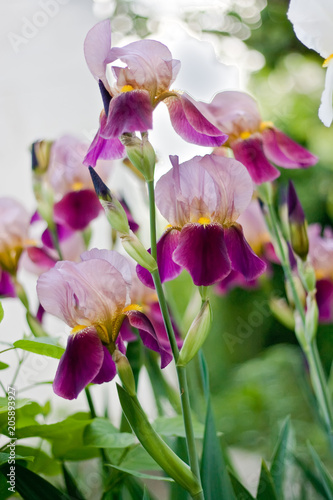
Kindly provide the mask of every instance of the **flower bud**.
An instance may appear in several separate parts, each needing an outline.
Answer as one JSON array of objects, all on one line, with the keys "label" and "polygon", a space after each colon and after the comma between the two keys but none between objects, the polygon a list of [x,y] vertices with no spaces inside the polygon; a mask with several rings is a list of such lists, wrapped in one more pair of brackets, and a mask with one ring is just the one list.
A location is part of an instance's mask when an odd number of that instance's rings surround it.
[{"label": "flower bud", "polygon": [[307,232],[307,224],[304,212],[292,182],[290,180],[288,190],[288,210],[289,224],[291,243],[293,249],[296,254],[303,260],[305,260],[308,253],[309,247]]},{"label": "flower bud", "polygon": [[129,234],[129,225],[126,213],[120,202],[112,195],[109,189],[96,172],[92,167],[89,167],[90,174],[91,176],[95,191],[105,211],[108,220],[113,229],[120,232],[122,234]]},{"label": "flower bud", "polygon": [[[306,296],[304,288],[300,279],[298,275],[294,273],[292,275],[293,284],[300,301],[304,306],[305,304]],[[285,284],[286,293],[289,303],[292,307],[295,307],[293,292],[291,287],[289,281],[286,281]]]},{"label": "flower bud", "polygon": [[121,242],[126,252],[140,265],[146,269],[151,273],[157,269],[157,264],[155,259],[151,255],[145,248],[141,242],[133,232],[129,230],[129,233],[120,235]]},{"label": "flower bud", "polygon": [[135,380],[131,366],[126,356],[122,354],[117,348],[112,355],[113,360],[116,365],[118,375],[124,387],[130,396],[135,396],[136,394]]},{"label": "flower bud", "polygon": [[129,159],[132,163],[144,176],[147,182],[153,180],[154,176],[154,172],[156,160],[155,152],[152,146],[148,140],[148,136],[145,134],[141,140],[137,137],[133,135],[129,134],[122,134],[121,140],[125,147],[127,155]]},{"label": "flower bud", "polygon": [[181,350],[179,356],[177,363],[178,366],[184,366],[190,362],[194,357],[202,346],[207,337],[210,330],[211,325],[212,321],[212,314],[210,304],[208,299],[203,304],[198,314],[192,323],[188,331],[186,336]]},{"label": "flower bud", "polygon": [[53,143],[52,141],[40,140],[42,141],[37,141],[33,143],[31,147],[32,163],[32,168],[33,172],[39,175],[45,173],[48,168],[50,157],[51,148]]},{"label": "flower bud", "polygon": [[288,305],[286,300],[282,298],[273,298],[269,302],[270,309],[274,317],[283,325],[290,330],[294,331],[295,325],[295,321],[293,311]]}]

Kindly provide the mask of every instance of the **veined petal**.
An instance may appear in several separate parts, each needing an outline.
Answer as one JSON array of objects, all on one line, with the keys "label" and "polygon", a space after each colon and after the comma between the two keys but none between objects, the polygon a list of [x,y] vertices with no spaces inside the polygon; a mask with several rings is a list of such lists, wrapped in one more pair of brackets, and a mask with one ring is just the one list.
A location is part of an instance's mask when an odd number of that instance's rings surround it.
[{"label": "veined petal", "polygon": [[179,244],[173,255],[173,260],[179,265],[185,268],[190,274],[195,285],[200,286],[209,286],[224,278],[229,274],[231,267],[224,239],[224,231],[221,225],[217,224],[211,224],[204,225],[196,224],[186,224],[180,233]]},{"label": "veined petal", "polygon": [[263,148],[262,140],[261,136],[253,136],[245,140],[239,140],[232,143],[232,148],[236,159],[242,163],[246,167],[255,183],[258,184],[276,179],[280,174],[278,170],[268,161],[264,153]]},{"label": "veined petal", "polygon": [[129,259],[125,256],[121,255],[118,251],[94,248],[81,254],[81,261],[88,261],[92,259],[102,259],[108,262],[120,272],[127,286],[131,286],[132,280],[132,273]]},{"label": "veined petal", "polygon": [[232,269],[239,272],[249,281],[256,279],[261,274],[266,270],[266,263],[256,255],[251,248],[244,237],[242,228],[238,223],[225,229],[225,241],[231,263]]},{"label": "veined petal", "polygon": [[295,142],[278,129],[271,127],[273,128],[266,128],[262,133],[262,138],[263,150],[268,159],[280,167],[289,168],[307,168],[317,163],[318,158],[310,153],[310,152]]},{"label": "veined petal", "polygon": [[94,191],[86,189],[87,190],[74,191],[67,193],[59,202],[54,205],[54,214],[57,221],[74,230],[83,230],[88,226],[91,221],[97,217],[102,209],[102,207],[97,196]]},{"label": "veined petal", "polygon": [[108,138],[108,139],[103,138],[103,136],[107,121],[107,119],[104,111],[102,111],[100,117],[100,127],[88,149],[87,153],[83,161],[83,165],[95,167],[97,162],[99,159],[104,160],[119,159],[125,156],[125,148],[117,137]]},{"label": "veined petal", "polygon": [[66,399],[76,399],[85,386],[91,382],[98,374],[103,364],[104,358],[104,353],[102,344],[94,328],[90,327],[76,334],[69,336],[65,352],[60,360],[53,384],[53,389],[56,394]]},{"label": "veined petal", "polygon": [[109,108],[109,112],[105,128],[100,133],[101,137],[108,139],[114,137],[118,137],[124,133],[138,132],[144,132],[152,128],[152,114],[153,110],[148,91],[144,90],[132,90],[118,95],[111,100]]},{"label": "veined petal", "polygon": [[142,312],[135,310],[131,310],[126,312],[130,323],[133,327],[138,329],[141,338],[143,343],[146,347],[159,353],[161,357],[161,369],[168,365],[171,361],[172,357],[171,353],[164,349],[160,343],[153,326],[149,319]]},{"label": "veined petal", "polygon": [[[161,282],[169,281],[177,277],[182,271],[181,267],[174,262],[172,258],[172,255],[178,244],[180,234],[178,230],[173,229],[165,231],[157,243],[157,261]],[[153,280],[150,272],[138,264],[136,270],[138,276],[142,283],[151,288],[154,288]]]},{"label": "veined petal", "polygon": [[107,57],[111,46],[111,27],[109,19],[97,23],[88,33],[84,42],[84,52],[86,61],[90,71],[97,81],[101,79],[106,89],[110,89],[106,76]]},{"label": "veined petal", "polygon": [[333,89],[333,60],[331,60],[327,68],[325,80],[325,86],[324,90],[322,94],[321,101],[318,114],[320,119],[327,128],[331,125],[333,117],[332,101]]},{"label": "veined petal", "polygon": [[104,355],[102,366],[97,374],[91,382],[95,384],[99,384],[110,381],[115,377],[116,373],[116,367],[111,355],[106,346],[102,346]]},{"label": "veined petal", "polygon": [[327,58],[332,52],[332,31],[333,5],[330,0],[318,0],[314,2],[313,0],[290,0],[289,9],[287,14],[289,19],[292,23],[297,37],[305,46],[318,52],[323,58]]},{"label": "veined petal", "polygon": [[164,100],[168,108],[172,125],[175,130],[182,138],[188,142],[204,146],[219,147],[227,140],[227,136],[219,130],[207,120],[194,104],[195,101],[189,99],[189,96],[181,95],[169,97]]}]

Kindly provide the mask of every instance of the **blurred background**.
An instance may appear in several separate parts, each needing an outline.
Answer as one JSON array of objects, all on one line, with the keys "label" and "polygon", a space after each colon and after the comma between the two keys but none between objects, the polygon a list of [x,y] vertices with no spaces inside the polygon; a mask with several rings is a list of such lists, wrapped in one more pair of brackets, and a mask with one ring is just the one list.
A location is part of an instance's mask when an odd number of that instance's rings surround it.
[{"label": "blurred background", "polygon": [[[171,0],[162,3],[149,0],[115,1],[70,0],[36,1],[2,0],[1,5],[1,89],[0,94],[1,172],[0,195],[17,197],[30,210],[34,210],[34,199],[31,187],[30,154],[29,148],[32,142],[44,138],[53,140],[68,132],[89,143],[97,128],[101,102],[97,86],[86,66],[83,54],[83,42],[88,30],[99,20],[111,17],[112,45],[122,45],[141,38],[150,37],[164,42],[183,65],[174,87],[188,91],[194,98],[209,101],[218,90],[245,89],[257,99],[264,120],[269,120],[320,158],[318,166],[304,171],[283,171],[276,183],[279,190],[291,178],[294,182],[309,223],[317,222],[324,226],[333,226],[332,130],[323,127],[317,115],[325,75],[320,57],[299,43],[286,16],[289,1],[285,0]],[[307,368],[293,333],[272,316],[268,306],[268,297],[285,295],[281,267],[273,265],[271,277],[262,279],[259,287],[252,289],[235,288],[226,295],[216,295],[213,300],[214,327],[204,347],[209,370],[218,430],[223,432],[226,443],[237,449],[269,458],[282,420],[288,413],[292,417],[299,454],[305,449],[306,439],[310,439],[326,460],[325,441],[318,425],[307,383]],[[168,154],[178,154],[183,161],[206,150],[182,142],[174,133],[161,105],[156,116],[151,140],[159,157],[157,177],[169,168]],[[190,278],[184,272],[174,283],[168,284],[167,288],[175,317],[184,331],[194,314],[196,300]],[[19,339],[25,329],[24,314],[15,300],[5,299],[5,318],[0,327],[1,340]],[[330,370],[333,350],[331,325],[320,325],[317,342],[328,374]],[[122,165],[115,162],[111,177],[112,186],[119,190],[123,184]],[[131,180],[128,198],[144,208],[137,180]],[[51,377],[56,365],[50,362],[45,369],[37,370],[36,381]],[[45,394],[38,389],[32,397],[51,398],[51,390]],[[193,365],[190,380],[195,387],[196,371]],[[247,483],[251,482],[252,469],[248,469]],[[57,403],[66,412],[66,401]],[[97,388],[100,394],[105,396],[105,389]],[[146,215],[142,212],[139,216],[143,222]]]}]

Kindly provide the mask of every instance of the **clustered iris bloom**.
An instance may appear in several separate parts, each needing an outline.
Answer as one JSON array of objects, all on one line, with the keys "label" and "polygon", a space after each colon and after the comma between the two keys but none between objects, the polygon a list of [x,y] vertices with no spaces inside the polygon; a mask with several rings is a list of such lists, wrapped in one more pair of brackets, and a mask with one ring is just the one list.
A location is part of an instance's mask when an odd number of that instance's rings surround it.
[{"label": "clustered iris bloom", "polygon": [[[110,159],[123,157],[126,151],[120,140],[121,135],[138,132],[145,132],[153,127],[153,111],[160,101],[164,101],[168,108],[172,124],[177,133],[186,141],[205,146],[220,146],[228,137],[208,121],[200,112],[195,101],[185,93],[169,90],[180,69],[180,61],[173,59],[169,49],[164,45],[157,41],[147,39],[131,43],[121,48],[115,47],[111,48],[111,31],[110,22],[106,20],[99,23],[90,30],[86,38],[84,46],[86,61],[91,72],[98,82],[102,93],[104,108],[100,116],[100,127],[90,147],[85,159],[86,165],[95,166],[98,158]],[[111,86],[107,77],[107,65],[111,63],[115,84]],[[127,66],[121,67],[113,64],[118,60]]]},{"label": "clustered iris bloom", "polygon": [[[198,156],[180,165],[177,156],[170,157],[173,168],[158,180],[156,187],[156,204],[161,213],[170,224],[157,244],[157,261],[162,281],[174,279],[184,267],[190,274],[195,285],[206,286],[213,284],[229,275],[232,270],[240,272],[247,280],[253,280],[265,270],[266,264],[254,253],[244,237],[241,225],[237,223],[237,219],[250,203],[253,192],[253,184],[250,176],[242,164],[233,159],[215,155],[207,155],[203,157]],[[147,286],[153,286],[149,273],[139,265],[137,268],[139,277]]]},{"label": "clustered iris bloom", "polygon": [[210,104],[200,103],[199,108],[212,123],[230,137],[225,145],[231,148],[236,159],[245,165],[255,183],[259,184],[276,179],[281,174],[271,162],[278,166],[291,169],[300,168],[307,168],[317,163],[317,157],[313,155],[304,148],[292,140],[270,122],[263,122],[256,101],[248,94],[237,91],[226,91],[217,94]]},{"label": "clustered iris bloom", "polygon": [[114,251],[93,249],[82,254],[80,263],[62,261],[38,278],[37,291],[40,302],[45,311],[58,317],[72,328],[65,352],[60,361],[55,377],[53,387],[55,393],[63,398],[75,399],[88,383],[100,384],[112,380],[116,373],[116,368],[111,354],[116,350],[125,351],[120,331],[123,321],[127,317],[131,325],[137,329],[145,346],[160,353],[162,369],[172,360],[171,352],[162,347],[150,321],[141,311],[140,307],[130,302],[131,278],[131,270],[127,259]]}]

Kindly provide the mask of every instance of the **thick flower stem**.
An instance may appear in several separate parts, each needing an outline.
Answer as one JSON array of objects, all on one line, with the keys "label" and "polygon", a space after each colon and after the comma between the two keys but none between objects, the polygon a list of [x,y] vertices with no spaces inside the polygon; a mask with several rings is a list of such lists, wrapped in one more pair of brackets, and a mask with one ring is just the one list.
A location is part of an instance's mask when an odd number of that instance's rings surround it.
[{"label": "thick flower stem", "polygon": [[[97,416],[92,398],[89,387],[87,385],[85,388],[85,392],[87,401],[92,419],[96,418]],[[107,458],[105,452],[103,448],[99,449],[102,460],[103,468],[104,472],[107,472],[108,469],[106,468]]]},{"label": "thick flower stem", "polygon": [[[188,386],[185,367],[177,366],[177,361],[179,356],[179,352],[169,312],[163,289],[160,278],[158,269],[152,273],[153,279],[157,294],[165,326],[167,332],[176,366],[179,386],[186,437],[190,467],[193,473],[197,478],[200,484],[200,473],[199,462],[195,442],[192,420]],[[157,244],[156,233],[155,197],[154,192],[154,180],[147,182],[148,186],[150,215],[151,255],[157,260],[156,242]],[[195,498],[199,500],[205,499],[202,490]]]},{"label": "thick flower stem", "polygon": [[311,336],[309,331],[306,319],[306,312],[295,287],[290,264],[289,259],[282,241],[280,230],[274,208],[272,203],[267,203],[271,228],[277,247],[277,248],[286,279],[289,284],[295,308],[299,316],[301,327],[301,333],[296,334],[307,360],[309,366],[310,376],[313,388],[320,410],[329,438],[330,445],[333,451],[333,417],[332,404],[326,378],[320,357],[318,351],[315,337]]}]

